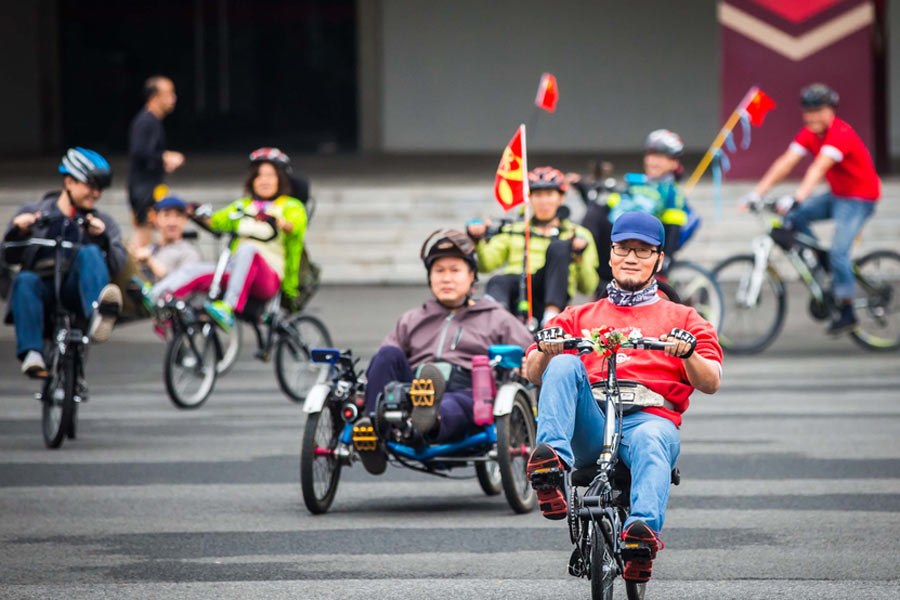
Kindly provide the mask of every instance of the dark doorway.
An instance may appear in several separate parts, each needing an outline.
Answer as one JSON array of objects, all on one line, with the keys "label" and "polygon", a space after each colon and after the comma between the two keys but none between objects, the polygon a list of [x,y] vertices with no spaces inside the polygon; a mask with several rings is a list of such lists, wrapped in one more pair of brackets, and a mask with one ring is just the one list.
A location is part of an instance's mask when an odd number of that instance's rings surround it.
[{"label": "dark doorway", "polygon": [[278,145],[292,152],[355,151],[357,135],[356,98],[356,14],[354,0],[132,0],[123,3],[104,0],[62,0],[60,7],[60,51],[62,126],[65,145],[83,144],[108,152],[125,152],[128,123],[142,103],[140,92],[145,77],[161,73],[175,80],[179,105],[165,123],[170,147],[181,149],[212,152],[243,152],[261,145]]}]

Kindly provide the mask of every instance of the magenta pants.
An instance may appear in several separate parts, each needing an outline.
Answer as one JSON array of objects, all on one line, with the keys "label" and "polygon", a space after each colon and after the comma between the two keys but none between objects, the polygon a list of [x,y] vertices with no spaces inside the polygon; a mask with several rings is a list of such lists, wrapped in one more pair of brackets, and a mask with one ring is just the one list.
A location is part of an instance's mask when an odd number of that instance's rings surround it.
[{"label": "magenta pants", "polygon": [[[278,273],[269,266],[256,247],[250,244],[241,244],[235,251],[228,263],[221,284],[225,291],[223,300],[239,312],[243,310],[249,297],[263,301],[273,298],[280,288],[281,279]],[[215,263],[197,263],[183,266],[175,272],[165,277],[153,287],[152,293],[155,299],[169,292],[180,298],[191,293],[209,291],[215,272]]]}]

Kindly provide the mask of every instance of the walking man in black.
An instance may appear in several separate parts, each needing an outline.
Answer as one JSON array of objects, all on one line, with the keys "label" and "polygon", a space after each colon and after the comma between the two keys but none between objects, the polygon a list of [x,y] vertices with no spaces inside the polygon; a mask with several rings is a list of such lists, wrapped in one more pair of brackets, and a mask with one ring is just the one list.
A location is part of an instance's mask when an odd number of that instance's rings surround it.
[{"label": "walking man in black", "polygon": [[132,243],[140,247],[148,246],[152,242],[153,226],[147,221],[156,198],[155,189],[163,182],[165,174],[173,172],[184,163],[184,156],[179,152],[167,150],[162,120],[174,110],[177,98],[173,82],[169,78],[157,75],[147,79],[144,85],[145,105],[132,120],[129,130],[129,155],[131,163],[129,174],[128,189],[129,200],[134,214],[135,234]]}]

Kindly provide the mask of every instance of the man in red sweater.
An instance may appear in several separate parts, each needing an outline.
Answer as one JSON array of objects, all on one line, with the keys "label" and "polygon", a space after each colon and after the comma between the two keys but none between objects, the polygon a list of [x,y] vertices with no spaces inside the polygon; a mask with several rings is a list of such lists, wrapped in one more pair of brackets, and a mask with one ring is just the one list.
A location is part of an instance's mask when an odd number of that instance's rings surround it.
[{"label": "man in red sweater", "polygon": [[[779,198],[775,206],[779,213],[786,214],[785,223],[801,234],[815,237],[809,226],[810,222],[833,219],[836,225],[828,259],[833,276],[833,295],[841,309],[829,326],[828,333],[836,335],[852,330],[858,325],[854,310],[855,283],[850,256],[852,243],[867,219],[873,214],[881,192],[881,184],[868,150],[850,125],[836,116],[835,110],[839,100],[838,94],[826,85],[817,82],[801,90],[801,103],[804,125],[787,149],[770,167],[752,192],[741,200],[743,205],[759,203],[762,195],[787,175],[804,156],[811,155],[814,159],[793,195]],[[824,177],[832,190],[810,198],[815,187]]]},{"label": "man in red sweater", "polygon": [[[661,221],[645,212],[624,213],[612,227],[610,263],[614,280],[607,286],[608,297],[592,303],[570,307],[549,322],[548,327],[561,327],[567,336],[580,336],[585,329],[611,327],[626,334],[677,342],[663,353],[624,348],[617,353],[617,373],[620,380],[635,380],[662,398],[661,406],[646,408],[623,417],[620,456],[632,474],[631,513],[625,524],[625,541],[649,543],[653,558],[661,545],[658,535],[664,521],[671,476],[680,448],[678,429],[694,388],[710,394],[717,392],[721,378],[722,353],[714,328],[692,308],[660,298],[654,276],[662,263],[665,234]],[[594,353],[580,357],[562,349],[562,343],[541,342],[529,348],[525,368],[528,379],[541,387],[536,445],[527,467],[529,479],[535,470],[553,466],[557,481],[535,490],[545,518],[563,519],[566,515],[565,471],[595,464],[602,450],[605,414],[591,393],[591,384],[603,380],[604,359]],[[649,580],[653,560],[627,562],[624,577],[637,582]]]}]

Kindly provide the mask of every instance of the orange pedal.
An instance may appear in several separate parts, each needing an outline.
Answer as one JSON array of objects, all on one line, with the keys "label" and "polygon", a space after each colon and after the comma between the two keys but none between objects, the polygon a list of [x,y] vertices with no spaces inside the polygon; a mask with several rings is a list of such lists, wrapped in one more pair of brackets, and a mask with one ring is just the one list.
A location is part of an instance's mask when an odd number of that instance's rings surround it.
[{"label": "orange pedal", "polygon": [[409,394],[414,407],[429,407],[434,405],[434,385],[432,379],[414,379]]}]

